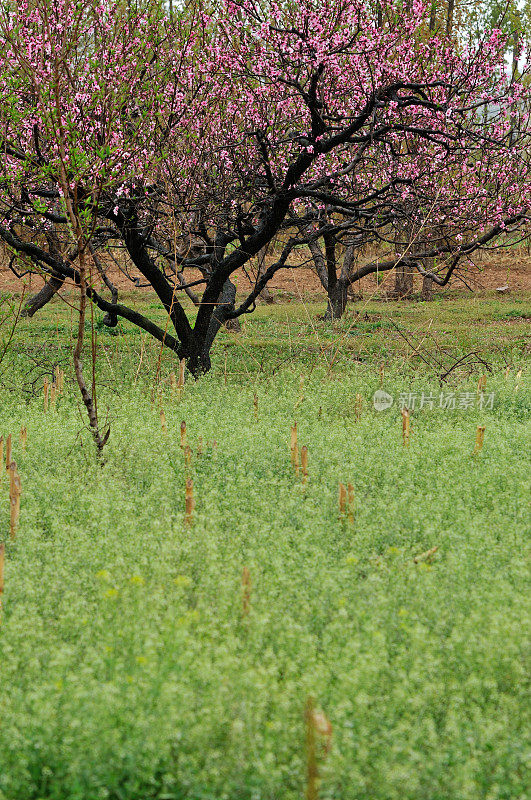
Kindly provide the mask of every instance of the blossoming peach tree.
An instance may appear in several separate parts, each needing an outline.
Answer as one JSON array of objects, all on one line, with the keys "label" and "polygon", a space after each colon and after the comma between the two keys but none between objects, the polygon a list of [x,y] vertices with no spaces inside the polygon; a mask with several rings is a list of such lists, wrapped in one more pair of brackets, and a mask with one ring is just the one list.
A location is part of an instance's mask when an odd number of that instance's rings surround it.
[{"label": "blossoming peach tree", "polygon": [[[457,49],[445,35],[425,37],[430,8],[418,0],[381,2],[377,14],[362,0],[300,0],[296,3],[249,0],[190,3],[169,18],[163,5],[143,0],[134,5],[90,0],[24,0],[0,13],[0,149],[0,237],[11,250],[14,271],[37,270],[49,281],[71,281],[80,288],[80,297],[104,310],[111,325],[120,317],[150,333],[186,361],[193,375],[209,369],[211,348],[222,323],[253,310],[257,297],[275,273],[286,266],[293,244],[329,233],[336,237],[383,236],[396,221],[408,221],[408,243],[386,263],[364,265],[342,278],[345,285],[370,272],[408,263],[422,272],[426,258],[440,258],[432,279],[444,285],[462,260],[479,247],[527,223],[531,194],[524,84],[506,74],[501,33],[494,29],[471,47]],[[105,272],[105,259],[114,253],[155,291],[170,320],[171,331],[121,302]],[[277,259],[255,279],[246,295],[237,302],[233,276],[281,232],[283,247]],[[181,299],[183,291],[193,297],[198,311],[188,317]]]}]

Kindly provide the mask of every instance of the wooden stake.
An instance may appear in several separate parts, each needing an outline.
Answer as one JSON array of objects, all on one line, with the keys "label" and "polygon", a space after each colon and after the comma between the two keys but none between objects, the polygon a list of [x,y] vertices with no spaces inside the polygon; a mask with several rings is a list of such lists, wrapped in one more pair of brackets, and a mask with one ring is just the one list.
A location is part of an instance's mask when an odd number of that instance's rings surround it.
[{"label": "wooden stake", "polygon": [[187,478],[185,488],[185,523],[189,525],[192,523],[193,517],[193,511],[195,507],[195,503],[193,489],[193,482],[191,478]]},{"label": "wooden stake", "polygon": [[402,412],[402,422],[403,442],[404,446],[409,447],[410,429],[410,413],[407,408],[403,408],[401,414]]},{"label": "wooden stake", "polygon": [[473,453],[475,454],[482,450],[483,445],[485,430],[485,426],[478,426],[476,434],[475,445]]},{"label": "wooden stake", "polygon": [[184,358],[180,360],[179,367],[179,376],[177,386],[178,389],[181,390],[184,388],[185,382],[185,365],[186,363]]},{"label": "wooden stake", "polygon": [[347,488],[347,515],[349,523],[354,524],[354,488],[352,484],[348,483]]},{"label": "wooden stake", "polygon": [[357,422],[361,419],[362,409],[362,398],[361,394],[357,393],[356,395],[355,406],[355,419]]},{"label": "wooden stake", "polygon": [[345,515],[347,502],[347,494],[345,486],[343,483],[339,483],[338,504],[339,502],[339,514],[341,518]]},{"label": "wooden stake", "polygon": [[159,410],[160,419],[162,431],[164,435],[167,435],[167,429],[166,418],[164,410],[162,406],[161,406]]},{"label": "wooden stake", "polygon": [[294,463],[294,452],[297,447],[297,422],[295,422],[291,429],[290,446],[291,456],[291,460],[292,466]]},{"label": "wooden stake", "polygon": [[301,449],[301,460],[302,478],[302,482],[304,486],[307,483],[308,475],[308,449],[305,445]]},{"label": "wooden stake", "polygon": [[[21,446],[24,451],[26,450],[27,442],[27,429],[26,425],[21,427],[20,436],[20,440]],[[2,460],[0,457],[0,461]]]},{"label": "wooden stake", "polygon": [[55,382],[52,382],[50,386],[50,393],[49,397],[50,401],[50,407],[53,408],[55,407],[56,397],[56,391],[57,387]]},{"label": "wooden stake", "polygon": [[486,387],[486,382],[487,380],[486,375],[483,375],[479,378],[477,390],[477,394],[478,396],[484,392]]},{"label": "wooden stake", "polygon": [[250,609],[251,588],[252,586],[250,572],[247,566],[244,566],[242,574],[242,615],[245,617],[249,615]]},{"label": "wooden stake", "polygon": [[6,466],[6,470],[9,470],[12,459],[12,438],[10,433],[6,440],[6,445],[5,452],[6,460],[5,462]]},{"label": "wooden stake", "polygon": [[186,445],[186,422],[182,420],[180,427],[180,438],[181,436],[180,445],[183,449]]},{"label": "wooden stake", "polygon": [[45,376],[44,381],[43,387],[44,397],[44,410],[46,413],[48,409],[48,405],[49,385],[48,380]]},{"label": "wooden stake", "polygon": [[64,391],[64,371],[61,369],[59,369],[58,380],[56,381],[60,395],[63,395]]}]

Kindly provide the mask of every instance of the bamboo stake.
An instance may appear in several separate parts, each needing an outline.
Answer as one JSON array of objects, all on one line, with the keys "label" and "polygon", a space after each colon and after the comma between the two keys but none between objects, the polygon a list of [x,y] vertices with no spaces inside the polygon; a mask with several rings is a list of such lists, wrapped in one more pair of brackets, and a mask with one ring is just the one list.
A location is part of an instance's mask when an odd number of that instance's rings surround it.
[{"label": "bamboo stake", "polygon": [[301,458],[302,480],[302,484],[306,485],[308,477],[308,449],[306,445],[301,448]]},{"label": "bamboo stake", "polygon": [[290,445],[291,457],[291,462],[294,466],[294,452],[297,447],[297,422],[295,422],[291,429]]},{"label": "bamboo stake", "polygon": [[[20,436],[20,440],[21,446],[24,451],[26,450],[27,442],[27,429],[26,425],[21,427]],[[0,462],[2,460],[1,456],[0,458]]]},{"label": "bamboo stake", "polygon": [[179,374],[177,386],[178,389],[181,390],[184,388],[185,380],[185,360],[184,358],[180,360],[179,367]]},{"label": "bamboo stake", "polygon": [[409,447],[410,429],[410,413],[408,409],[404,408],[401,413],[402,413],[402,422],[403,442],[404,446]]},{"label": "bamboo stake", "polygon": [[56,391],[57,387],[55,382],[52,382],[50,386],[50,391],[49,395],[50,403],[50,407],[53,408],[55,407],[56,397]]},{"label": "bamboo stake", "polygon": [[9,495],[10,497],[14,494],[15,488],[14,480],[16,472],[17,467],[16,462],[12,461],[10,464],[8,471],[9,475]]},{"label": "bamboo stake", "polygon": [[339,514],[340,518],[344,517],[346,510],[347,498],[347,494],[345,486],[343,483],[339,483],[338,503],[339,505]]},{"label": "bamboo stake", "polygon": [[48,409],[48,405],[49,385],[48,380],[45,376],[44,381],[43,387],[44,399],[44,410],[46,413]]},{"label": "bamboo stake", "polygon": [[167,435],[167,429],[166,418],[164,410],[162,406],[160,406],[159,412],[162,431],[164,435]]},{"label": "bamboo stake", "polygon": [[186,445],[186,422],[182,420],[180,427],[180,445],[183,449]]},{"label": "bamboo stake", "polygon": [[59,392],[62,396],[64,392],[64,371],[61,369],[59,369],[58,381],[57,382]]},{"label": "bamboo stake", "polygon": [[484,374],[479,378],[477,390],[477,394],[478,396],[484,392],[485,391],[487,378],[485,374]]},{"label": "bamboo stake", "polygon": [[355,419],[357,422],[361,419],[362,409],[362,398],[361,394],[357,393],[356,395],[355,406]]},{"label": "bamboo stake", "polygon": [[6,446],[5,451],[6,461],[5,459],[6,470],[10,470],[9,469],[12,459],[12,438],[10,433],[6,440]]},{"label": "bamboo stake", "polygon": [[354,524],[354,489],[352,484],[348,483],[347,488],[347,509],[348,513],[347,514],[349,523]]},{"label": "bamboo stake", "polygon": [[185,524],[191,524],[193,519],[193,511],[195,507],[195,503],[193,491],[193,482],[191,478],[187,478],[185,488]]},{"label": "bamboo stake", "polygon": [[251,588],[252,586],[250,572],[247,566],[244,566],[242,574],[242,615],[245,617],[249,615],[250,609]]},{"label": "bamboo stake", "polygon": [[481,451],[483,445],[485,430],[485,426],[478,426],[476,434],[475,444],[473,453],[475,454]]}]

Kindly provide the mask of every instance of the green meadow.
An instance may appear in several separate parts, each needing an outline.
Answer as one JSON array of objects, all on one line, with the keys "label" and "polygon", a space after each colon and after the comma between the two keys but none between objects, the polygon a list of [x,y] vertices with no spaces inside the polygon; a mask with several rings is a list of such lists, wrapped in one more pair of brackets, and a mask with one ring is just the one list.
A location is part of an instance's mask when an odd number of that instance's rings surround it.
[{"label": "green meadow", "polygon": [[[87,328],[86,373],[90,374],[90,338],[94,332],[98,410],[112,431],[99,465],[73,377],[71,357],[75,320],[68,305],[55,302],[32,319],[2,326],[0,434],[11,435],[23,494],[16,538],[9,536],[8,476],[0,477],[0,538],[6,545],[0,632],[0,800],[298,800],[308,794],[308,761],[315,759],[319,800],[523,800],[528,793],[529,690],[525,632],[528,627],[529,460],[528,305],[525,299],[489,297],[429,303],[359,303],[334,327],[319,319],[323,304],[278,303],[244,319],[242,332],[223,331],[215,345],[213,371],[196,382],[188,378],[180,396],[171,387],[172,355],[125,324],[110,332],[96,315]],[[58,364],[65,372],[65,391],[45,413],[42,386]],[[298,445],[308,447],[308,479],[290,463],[290,430],[297,421]],[[309,753],[307,707],[310,701],[330,728],[314,732],[315,750]],[[354,499],[348,513],[339,513],[338,484],[352,484]],[[186,477],[193,480],[195,507],[189,524],[184,519]],[[403,443],[400,397],[411,407],[409,447]],[[376,411],[372,396],[381,389],[393,398],[390,409]],[[187,464],[180,441],[183,420],[191,455]],[[474,454],[477,426],[485,426],[483,447]],[[20,426],[27,426],[27,448],[19,443]],[[482,398],[476,390],[482,374],[487,380]],[[144,310],[158,317],[149,300],[142,300]]]}]

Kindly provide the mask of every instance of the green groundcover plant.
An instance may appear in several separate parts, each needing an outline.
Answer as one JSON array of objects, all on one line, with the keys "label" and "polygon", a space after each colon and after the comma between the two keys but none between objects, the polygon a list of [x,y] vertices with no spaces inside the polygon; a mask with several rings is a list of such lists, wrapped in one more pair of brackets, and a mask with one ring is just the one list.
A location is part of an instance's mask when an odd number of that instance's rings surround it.
[{"label": "green groundcover plant", "polygon": [[[487,379],[494,407],[477,407],[477,374],[444,391],[470,392],[474,402],[466,410],[438,408],[441,385],[428,376],[385,371],[382,387],[396,400],[388,411],[375,412],[371,399],[380,382],[377,365],[357,363],[341,374],[329,374],[320,364],[300,382],[297,362],[257,380],[222,378],[219,371],[186,386],[179,399],[165,382],[160,394],[130,378],[100,383],[100,410],[108,406],[112,429],[104,466],[97,465],[72,384],[45,415],[41,397],[2,390],[1,432],[12,432],[23,494],[18,536],[10,542],[7,477],[0,483],[1,528],[6,544],[5,585],[0,633],[0,799],[10,800],[299,800],[306,788],[304,708],[309,696],[332,723],[331,751],[318,753],[320,800],[515,800],[526,797],[526,702],[528,688],[522,632],[526,609],[521,599],[527,584],[525,545],[528,516],[529,399],[521,380],[498,369]],[[401,392],[434,393],[435,406],[412,410],[410,447],[403,447],[398,397]],[[180,440],[180,421],[186,420],[196,504],[191,525],[183,522],[186,467]],[[290,426],[297,420],[299,443],[309,450],[308,484],[290,468]],[[355,497],[354,523],[338,518],[338,482],[353,484]],[[242,614],[242,570],[250,572],[249,613]],[[24,364],[15,352],[10,367],[12,380],[24,385]],[[476,427],[486,425],[484,448],[473,456]],[[20,425],[29,427],[26,451],[17,444]],[[414,557],[436,546],[434,557],[414,563]],[[361,419],[356,419],[356,394],[363,396]],[[165,411],[167,434],[161,430],[160,403]]]}]

